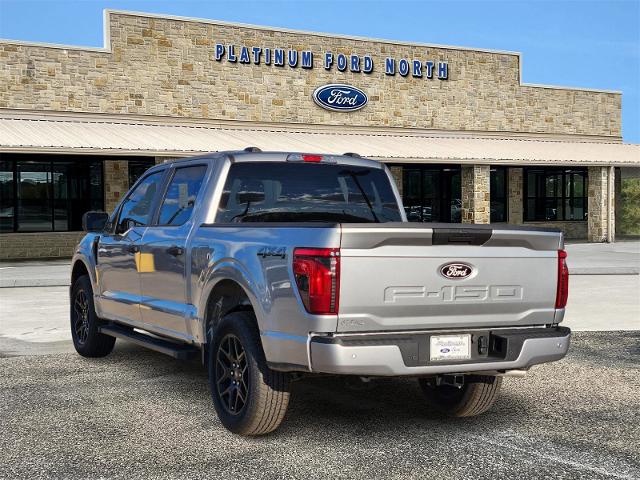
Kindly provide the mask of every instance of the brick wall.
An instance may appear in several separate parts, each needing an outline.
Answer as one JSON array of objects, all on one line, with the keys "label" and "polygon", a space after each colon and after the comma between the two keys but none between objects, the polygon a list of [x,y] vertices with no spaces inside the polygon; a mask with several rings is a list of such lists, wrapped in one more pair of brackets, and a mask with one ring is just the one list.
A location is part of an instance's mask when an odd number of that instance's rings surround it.
[{"label": "brick wall", "polygon": [[84,232],[50,232],[46,233],[5,233],[0,235],[0,260],[10,260],[63,257],[71,257],[77,244],[84,235]]},{"label": "brick wall", "polygon": [[[621,94],[519,85],[519,56],[512,54],[417,46],[323,36],[112,13],[110,17],[111,52],[23,45],[0,42],[0,108],[143,114],[250,121],[343,125],[380,126],[466,130],[599,135],[621,137]],[[214,48],[216,43],[313,51],[315,68],[307,69],[215,61]],[[365,108],[348,114],[324,110],[312,102],[311,95],[317,86],[335,82],[351,84],[364,90],[371,100]],[[448,80],[444,80],[384,75],[385,58],[448,61]],[[375,69],[370,74],[325,70],[321,64],[324,51],[347,54],[371,55]]]}]

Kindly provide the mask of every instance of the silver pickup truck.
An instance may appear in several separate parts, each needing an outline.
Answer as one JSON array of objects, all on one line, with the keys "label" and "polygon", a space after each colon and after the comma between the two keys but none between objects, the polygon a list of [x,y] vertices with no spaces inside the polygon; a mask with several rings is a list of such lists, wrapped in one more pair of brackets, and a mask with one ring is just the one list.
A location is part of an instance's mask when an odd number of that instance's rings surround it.
[{"label": "silver pickup truck", "polygon": [[416,377],[429,405],[452,416],[473,416],[488,410],[496,399],[504,375],[521,375],[533,365],[558,360],[567,353],[571,330],[561,326],[568,293],[568,272],[562,234],[555,230],[501,226],[408,223],[395,185],[386,166],[351,153],[339,156],[292,153],[264,153],[253,147],[244,151],[218,153],[165,163],[151,168],[140,178],[110,216],[103,212],[88,212],[83,219],[87,233],[73,256],[70,317],[73,342],[79,355],[99,358],[111,352],[118,337],[179,358],[199,357],[207,365],[213,404],[223,425],[233,432],[257,436],[277,429],[287,409],[291,381],[309,374]]}]

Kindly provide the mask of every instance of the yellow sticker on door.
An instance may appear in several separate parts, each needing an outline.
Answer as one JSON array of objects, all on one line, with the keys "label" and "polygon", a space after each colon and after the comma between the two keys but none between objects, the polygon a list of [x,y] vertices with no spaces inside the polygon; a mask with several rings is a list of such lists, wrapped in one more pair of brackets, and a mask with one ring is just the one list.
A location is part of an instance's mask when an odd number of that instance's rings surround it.
[{"label": "yellow sticker on door", "polygon": [[139,273],[150,273],[155,272],[155,268],[154,257],[152,253],[148,253],[136,252],[135,257],[136,268]]}]

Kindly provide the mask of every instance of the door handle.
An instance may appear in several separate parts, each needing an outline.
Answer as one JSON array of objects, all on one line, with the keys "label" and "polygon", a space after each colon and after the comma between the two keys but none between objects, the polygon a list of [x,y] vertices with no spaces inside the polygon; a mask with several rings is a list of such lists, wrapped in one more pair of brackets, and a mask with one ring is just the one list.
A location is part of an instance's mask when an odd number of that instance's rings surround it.
[{"label": "door handle", "polygon": [[166,250],[167,253],[173,256],[178,256],[183,254],[184,253],[184,249],[181,247],[177,246],[173,245],[175,246],[168,247]]},{"label": "door handle", "polygon": [[130,245],[128,248],[128,252],[134,254],[138,252],[140,250],[138,245]]}]

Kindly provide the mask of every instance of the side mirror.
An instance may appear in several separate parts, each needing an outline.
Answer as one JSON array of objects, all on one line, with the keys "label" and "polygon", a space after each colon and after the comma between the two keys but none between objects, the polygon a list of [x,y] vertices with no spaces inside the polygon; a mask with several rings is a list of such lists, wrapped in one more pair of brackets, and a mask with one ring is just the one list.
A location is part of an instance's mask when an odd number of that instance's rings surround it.
[{"label": "side mirror", "polygon": [[109,220],[109,216],[106,212],[96,211],[89,211],[84,213],[82,219],[82,224],[84,232],[96,232],[103,231],[108,220]]}]

